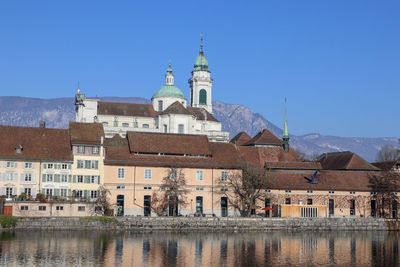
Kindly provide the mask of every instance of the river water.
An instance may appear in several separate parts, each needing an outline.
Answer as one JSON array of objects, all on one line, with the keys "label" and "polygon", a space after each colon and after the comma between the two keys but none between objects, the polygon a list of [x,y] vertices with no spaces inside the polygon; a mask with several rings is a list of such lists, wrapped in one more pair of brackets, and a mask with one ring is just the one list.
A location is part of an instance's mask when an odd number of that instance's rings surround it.
[{"label": "river water", "polygon": [[395,232],[307,232],[227,233],[222,232],[216,233],[197,232],[187,233],[123,233],[74,231],[70,232],[28,232],[21,231],[13,233],[0,233],[0,266],[169,266],[318,266],[399,266],[399,246],[400,234]]}]

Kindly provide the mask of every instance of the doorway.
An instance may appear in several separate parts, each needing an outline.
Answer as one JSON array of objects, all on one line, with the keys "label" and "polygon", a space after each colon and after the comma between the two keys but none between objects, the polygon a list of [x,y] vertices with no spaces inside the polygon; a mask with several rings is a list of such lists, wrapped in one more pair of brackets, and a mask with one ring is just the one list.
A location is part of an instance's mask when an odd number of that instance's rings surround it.
[{"label": "doorway", "polygon": [[144,216],[151,216],[151,196],[149,195],[145,195],[144,198]]},{"label": "doorway", "polygon": [[334,199],[329,199],[328,204],[329,202],[329,216],[333,216],[334,214]]},{"label": "doorway", "polygon": [[221,217],[227,217],[228,215],[228,204],[227,197],[221,197]]},{"label": "doorway", "polygon": [[117,211],[116,216],[124,216],[124,195],[117,195],[117,201],[116,205],[117,207]]}]

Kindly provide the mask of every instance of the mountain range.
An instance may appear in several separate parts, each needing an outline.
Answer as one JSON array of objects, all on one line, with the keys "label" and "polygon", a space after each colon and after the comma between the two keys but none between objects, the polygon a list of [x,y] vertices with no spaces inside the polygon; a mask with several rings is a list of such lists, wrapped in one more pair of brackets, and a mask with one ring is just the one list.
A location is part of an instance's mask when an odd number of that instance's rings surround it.
[{"label": "mountain range", "polygon": [[[40,119],[46,121],[46,127],[55,128],[68,128],[68,123],[75,120],[75,111],[73,102],[73,98],[66,98],[44,99],[22,97],[6,96],[0,98],[0,125],[27,126],[38,127]],[[397,146],[400,139],[393,137],[372,138],[356,137],[348,137],[328,136],[315,133],[297,136],[293,135],[290,136],[290,143],[293,148],[303,152],[309,157],[321,154],[325,152],[345,151],[349,150],[359,155],[369,161],[373,161],[380,148],[385,145],[390,145]],[[245,131],[251,136],[253,136],[262,129],[268,129],[280,138],[283,132],[282,129],[273,124],[258,113],[254,113],[248,108],[244,106],[236,104],[227,104],[216,100],[213,104],[214,116],[221,121],[223,130],[229,132],[231,138],[241,131]],[[151,103],[148,99],[136,97],[100,97],[100,100],[105,101],[137,103]]]}]

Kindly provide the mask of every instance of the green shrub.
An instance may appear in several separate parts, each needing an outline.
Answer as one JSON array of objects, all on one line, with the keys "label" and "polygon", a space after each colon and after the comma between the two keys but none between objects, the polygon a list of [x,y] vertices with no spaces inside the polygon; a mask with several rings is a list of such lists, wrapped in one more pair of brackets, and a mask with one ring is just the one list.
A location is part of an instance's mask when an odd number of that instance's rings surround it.
[{"label": "green shrub", "polygon": [[105,224],[106,223],[116,223],[119,221],[116,218],[104,216],[96,216],[94,217],[84,217],[80,218],[80,220],[85,221],[91,221],[91,220],[95,221],[99,221]]},{"label": "green shrub", "polygon": [[0,224],[2,227],[3,228],[10,228],[15,226],[18,220],[16,217],[7,215],[0,215]]}]

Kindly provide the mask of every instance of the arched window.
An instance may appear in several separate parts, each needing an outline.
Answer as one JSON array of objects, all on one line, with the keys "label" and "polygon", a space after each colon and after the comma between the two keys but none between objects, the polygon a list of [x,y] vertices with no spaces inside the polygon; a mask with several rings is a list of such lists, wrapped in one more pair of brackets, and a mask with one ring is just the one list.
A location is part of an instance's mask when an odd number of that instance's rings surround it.
[{"label": "arched window", "polygon": [[206,105],[207,103],[207,93],[205,89],[201,89],[199,93],[199,104]]}]

